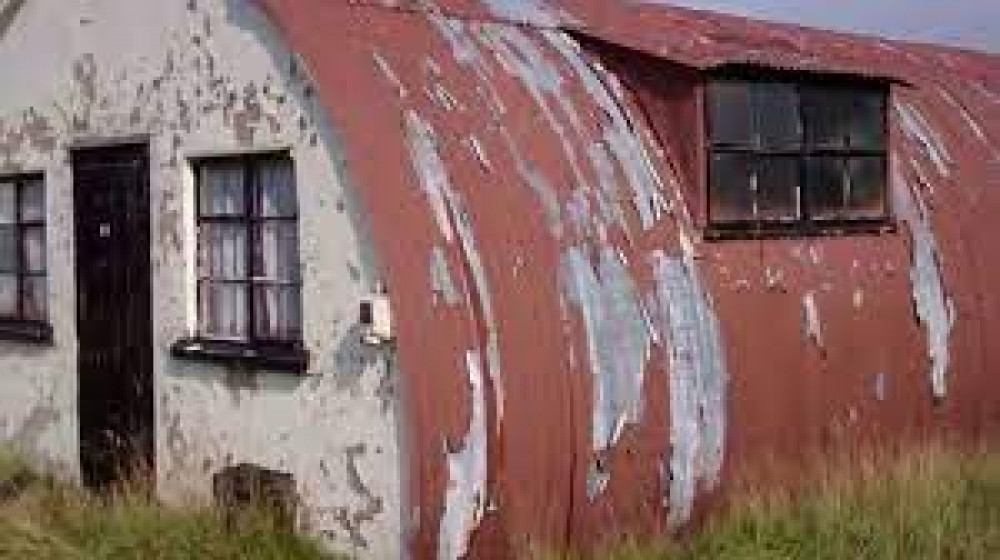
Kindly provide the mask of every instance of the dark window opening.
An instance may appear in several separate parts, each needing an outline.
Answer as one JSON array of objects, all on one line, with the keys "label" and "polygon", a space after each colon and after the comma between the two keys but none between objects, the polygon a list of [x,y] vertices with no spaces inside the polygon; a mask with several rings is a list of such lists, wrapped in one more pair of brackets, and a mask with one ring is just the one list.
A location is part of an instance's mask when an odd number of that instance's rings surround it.
[{"label": "dark window opening", "polygon": [[298,229],[298,205],[292,160],[285,154],[257,154],[244,156],[206,159],[196,163],[198,247],[198,337],[175,347],[176,353],[214,359],[241,359],[275,369],[303,369],[301,287]]},{"label": "dark window opening", "polygon": [[888,222],[887,177],[887,135],[886,110],[889,89],[883,85],[827,83],[792,83],[742,78],[717,78],[708,85],[709,151],[709,222],[711,231],[745,233],[808,233],[833,228],[884,226]]},{"label": "dark window opening", "polygon": [[46,234],[44,181],[42,175],[24,175],[0,178],[0,337],[22,340],[47,341],[51,339],[51,328],[48,324]]}]

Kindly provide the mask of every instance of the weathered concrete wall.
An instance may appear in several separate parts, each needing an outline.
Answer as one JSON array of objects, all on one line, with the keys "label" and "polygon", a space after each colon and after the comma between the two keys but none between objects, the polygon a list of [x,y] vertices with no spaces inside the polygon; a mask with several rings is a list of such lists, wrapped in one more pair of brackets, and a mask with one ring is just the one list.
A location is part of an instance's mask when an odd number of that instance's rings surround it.
[{"label": "weathered concrete wall", "polygon": [[[150,145],[155,343],[157,476],[160,494],[172,500],[209,497],[212,473],[229,464],[249,462],[294,474],[303,503],[302,524],[328,538],[335,548],[383,558],[400,554],[400,447],[397,427],[396,370],[391,356],[359,348],[355,323],[358,298],[378,282],[335,131],[317,105],[308,73],[249,2],[236,0],[100,1],[33,0],[24,4],[0,29],[0,172],[44,171],[48,218],[49,307],[56,340],[50,348],[0,343],[0,434],[68,477],[77,476],[76,353],[71,146],[134,137],[147,139]],[[312,357],[308,376],[245,372],[170,358],[169,347],[175,340],[190,334],[195,324],[193,185],[189,157],[276,148],[291,149],[298,179],[305,343]]]}]

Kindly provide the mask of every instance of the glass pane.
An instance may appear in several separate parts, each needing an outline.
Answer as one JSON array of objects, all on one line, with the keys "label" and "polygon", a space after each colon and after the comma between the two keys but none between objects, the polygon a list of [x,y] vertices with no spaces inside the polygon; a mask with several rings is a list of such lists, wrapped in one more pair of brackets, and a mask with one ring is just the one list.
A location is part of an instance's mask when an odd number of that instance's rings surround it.
[{"label": "glass pane", "polygon": [[756,137],[754,129],[752,104],[750,99],[753,85],[745,82],[723,80],[714,82],[709,85],[709,95],[711,130],[712,143],[719,144],[745,146],[752,146],[756,144]]},{"label": "glass pane", "polygon": [[825,88],[812,87],[803,89],[802,96],[802,109],[805,126],[806,141],[810,146],[818,148],[835,149],[845,148],[849,145],[850,129],[850,97],[840,90]]},{"label": "glass pane", "polygon": [[758,218],[765,220],[789,221],[798,219],[799,167],[799,157],[773,157],[760,160],[757,173],[757,202]]},{"label": "glass pane", "polygon": [[260,199],[260,210],[259,215],[267,217],[290,217],[296,215],[297,211],[296,197],[292,162],[287,159],[264,159],[259,162],[257,169],[257,187]]},{"label": "glass pane", "polygon": [[760,147],[767,149],[775,149],[779,150],[798,149],[801,143],[801,135],[798,105],[798,93],[795,85],[774,83],[758,84],[755,97],[757,113],[757,129],[760,135]]},{"label": "glass pane", "polygon": [[255,276],[263,279],[297,282],[299,278],[298,229],[297,222],[281,221],[266,221],[258,225],[258,244],[255,256]]},{"label": "glass pane", "polygon": [[9,318],[13,318],[17,317],[18,311],[18,283],[16,275],[6,274],[0,274],[0,316]]},{"label": "glass pane", "polygon": [[24,319],[33,320],[45,320],[47,317],[47,282],[44,276],[37,277],[27,277],[23,278],[25,291],[24,296]]},{"label": "glass pane", "polygon": [[25,181],[22,189],[21,210],[21,221],[45,221],[45,215],[44,185],[42,180],[36,180]]},{"label": "glass pane", "polygon": [[208,162],[201,165],[200,199],[200,212],[202,216],[241,215],[246,214],[244,172],[242,164],[237,161],[225,161],[223,162]]},{"label": "glass pane", "polygon": [[808,212],[810,217],[818,219],[831,219],[843,217],[843,211],[845,203],[845,172],[842,159],[836,158],[818,158],[810,158],[807,162],[807,180],[808,190],[807,194]]},{"label": "glass pane", "polygon": [[200,274],[202,278],[233,280],[242,280],[247,278],[246,264],[247,260],[247,226],[241,223],[202,222],[200,229],[199,245],[200,249],[199,266]]},{"label": "glass pane", "polygon": [[254,290],[255,314],[255,335],[260,338],[280,340],[297,340],[301,338],[301,313],[299,291],[298,287],[280,286],[255,286]]},{"label": "glass pane", "polygon": [[852,96],[850,107],[851,112],[850,125],[850,144],[852,148],[879,150],[885,149],[886,145],[885,114],[885,96],[879,91],[859,91]]},{"label": "glass pane", "polygon": [[848,199],[848,204],[852,217],[865,218],[875,218],[884,217],[885,213],[886,173],[886,166],[885,159],[881,157],[852,158],[848,163],[850,178],[850,189]]},{"label": "glass pane", "polygon": [[220,284],[209,282],[203,282],[200,291],[200,330],[202,334],[212,337],[231,338],[246,338],[247,332],[247,286],[243,284]]},{"label": "glass pane", "polygon": [[12,225],[0,225],[0,272],[14,273],[18,272],[18,262],[19,264],[17,241],[17,227]]},{"label": "glass pane", "polygon": [[17,222],[16,203],[16,184],[9,182],[0,182],[0,224],[13,224]]},{"label": "glass pane", "polygon": [[712,221],[717,223],[748,220],[754,218],[753,189],[751,181],[751,174],[748,157],[741,154],[721,154],[717,153],[712,155],[710,205],[710,217]]},{"label": "glass pane", "polygon": [[44,273],[46,270],[46,261],[45,230],[44,226],[32,226],[23,228],[23,246],[25,261],[25,271],[33,273]]}]

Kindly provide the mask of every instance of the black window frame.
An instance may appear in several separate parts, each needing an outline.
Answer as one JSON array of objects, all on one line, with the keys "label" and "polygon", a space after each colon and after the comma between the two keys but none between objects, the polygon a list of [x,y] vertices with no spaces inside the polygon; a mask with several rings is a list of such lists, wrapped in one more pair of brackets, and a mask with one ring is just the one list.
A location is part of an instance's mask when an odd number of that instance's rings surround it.
[{"label": "black window frame", "polygon": [[[706,240],[781,237],[806,237],[890,232],[895,230],[889,186],[891,142],[889,111],[891,96],[891,82],[881,79],[791,71],[782,71],[749,66],[745,67],[725,67],[707,75],[704,91],[703,116],[705,127],[705,192]],[[714,141],[712,85],[719,82],[740,82],[748,84],[775,84],[793,87],[796,93],[796,120],[801,136],[797,147],[782,149],[761,148],[759,140],[754,147],[719,144]],[[738,154],[747,157],[756,167],[749,172],[752,176],[767,159],[790,158],[798,159],[798,184],[797,216],[793,219],[769,219],[753,216],[754,208],[747,209],[748,219],[732,220],[719,220],[712,216],[714,189],[714,159],[717,154]],[[881,101],[881,148],[843,148],[813,147],[807,139],[808,121],[804,111],[803,92],[810,90],[825,92],[843,92],[879,96]],[[879,157],[882,163],[881,214],[824,218],[810,216],[810,179],[807,168],[811,159],[841,160],[843,170],[848,161]],[[754,132],[758,134],[762,127],[754,121]]]},{"label": "black window frame", "polygon": [[[236,223],[244,226],[247,236],[245,258],[246,278],[237,280],[204,277],[200,266],[196,266],[196,293],[197,325],[195,335],[178,341],[173,345],[173,354],[177,357],[198,359],[234,365],[247,369],[263,369],[301,373],[307,369],[309,357],[304,344],[304,309],[302,303],[303,279],[301,257],[301,240],[296,236],[297,269],[294,281],[254,278],[255,258],[260,241],[258,233],[259,225],[268,222],[293,223],[298,229],[301,215],[298,193],[298,184],[294,161],[288,150],[269,152],[254,152],[231,155],[208,156],[190,160],[194,176],[194,215],[196,231],[195,250],[200,260],[204,230],[203,225],[209,223]],[[247,333],[245,337],[228,337],[202,331],[203,287],[204,282],[244,285],[246,290],[245,308]],[[202,171],[205,165],[235,164],[243,168],[243,181],[244,212],[239,215],[205,215],[202,206]],[[296,288],[298,313],[297,336],[292,338],[277,338],[258,334],[256,287],[263,286]],[[269,161],[280,161],[290,166],[294,188],[295,211],[292,215],[262,216],[257,178],[259,163]]]},{"label": "black window frame", "polygon": [[[15,190],[14,199],[14,222],[0,226],[13,228],[16,251],[15,270],[5,270],[0,272],[7,276],[15,276],[17,285],[17,308],[14,314],[0,315],[0,340],[46,343],[52,342],[53,330],[50,321],[51,311],[49,307],[49,270],[48,255],[47,198],[45,177],[43,173],[0,174],[0,185],[12,185]],[[45,294],[44,317],[28,317],[25,310],[26,290],[26,279],[36,279],[45,278]],[[25,249],[25,231],[29,229],[40,229],[43,235],[42,250],[44,252],[45,266],[43,271],[28,271],[27,257]],[[25,220],[23,212],[24,191],[28,183],[40,184],[42,191],[41,219]]]}]

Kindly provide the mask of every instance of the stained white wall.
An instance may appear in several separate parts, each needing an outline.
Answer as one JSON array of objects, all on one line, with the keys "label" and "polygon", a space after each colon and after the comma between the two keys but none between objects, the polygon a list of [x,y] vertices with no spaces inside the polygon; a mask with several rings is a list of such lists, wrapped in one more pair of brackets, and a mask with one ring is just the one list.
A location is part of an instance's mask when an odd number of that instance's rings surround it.
[{"label": "stained white wall", "polygon": [[[79,475],[76,404],[76,352],[71,146],[138,136],[148,138],[151,152],[152,243],[158,491],[171,501],[210,498],[212,474],[224,466],[245,462],[293,473],[303,502],[301,523],[340,549],[382,559],[400,555],[401,459],[395,390],[397,375],[387,356],[359,347],[355,325],[357,302],[378,280],[335,130],[319,107],[306,71],[247,0],[28,0],[0,38],[0,173],[41,171],[45,173],[48,217],[49,307],[56,340],[53,346],[0,342],[0,434],[46,467],[71,479]],[[262,372],[250,373],[170,357],[170,344],[191,332],[195,323],[193,189],[189,157],[274,148],[290,148],[298,176],[305,340],[311,357],[309,376]]]}]

